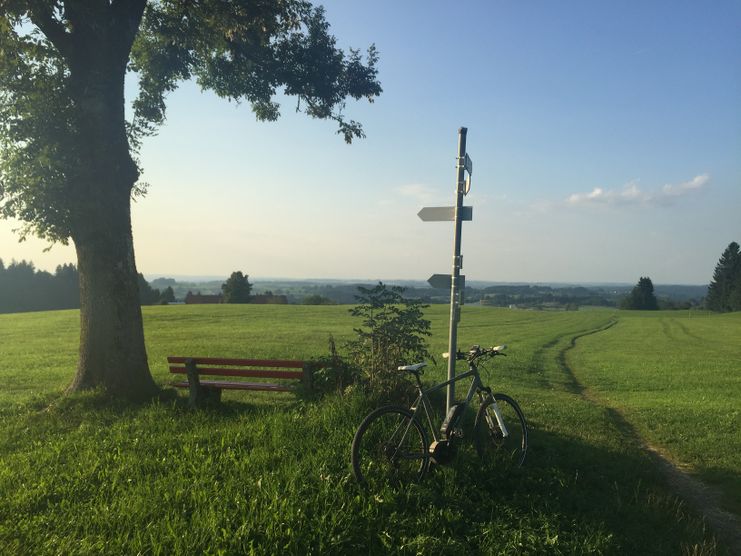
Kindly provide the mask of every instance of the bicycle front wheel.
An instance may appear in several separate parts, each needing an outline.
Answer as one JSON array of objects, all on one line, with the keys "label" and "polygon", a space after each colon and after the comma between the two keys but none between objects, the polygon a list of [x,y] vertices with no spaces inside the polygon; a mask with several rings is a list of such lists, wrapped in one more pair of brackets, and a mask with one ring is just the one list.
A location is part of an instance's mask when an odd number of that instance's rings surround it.
[{"label": "bicycle front wheel", "polygon": [[[485,463],[506,469],[520,467],[524,461],[528,445],[528,439],[526,422],[523,414],[518,404],[511,398],[504,394],[496,393],[488,397],[479,408],[474,427],[474,444],[479,455]],[[495,401],[500,415],[498,420],[495,409]],[[500,418],[503,423],[506,434],[500,424]]]},{"label": "bicycle front wheel", "polygon": [[427,470],[429,458],[427,437],[424,430],[408,409],[394,406],[386,406],[377,409],[368,415],[360,425],[353,440],[351,461],[356,480],[363,485],[375,487],[385,483],[390,483],[396,486],[421,480]]}]

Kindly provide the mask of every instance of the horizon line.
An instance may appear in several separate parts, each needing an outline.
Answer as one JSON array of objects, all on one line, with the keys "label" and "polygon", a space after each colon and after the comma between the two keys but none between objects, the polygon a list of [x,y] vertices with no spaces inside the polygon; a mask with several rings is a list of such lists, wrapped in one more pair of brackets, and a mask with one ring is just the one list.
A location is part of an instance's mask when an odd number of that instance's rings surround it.
[{"label": "horizon line", "polygon": [[[426,279],[406,278],[330,278],[305,277],[256,276],[247,274],[254,280],[253,284],[263,281],[300,282],[328,282],[361,283],[365,284],[381,282],[386,283],[416,282],[428,284]],[[466,281],[468,284],[479,283],[484,283],[500,285],[543,285],[586,286],[633,286],[635,282],[609,281],[580,281],[538,280],[534,281],[522,280],[504,280],[474,279]],[[142,273],[149,282],[159,279],[171,279],[179,281],[198,283],[225,280],[230,276],[209,275],[167,274],[159,273]],[[663,286],[675,286],[708,287],[707,283],[656,282],[653,284]]]}]

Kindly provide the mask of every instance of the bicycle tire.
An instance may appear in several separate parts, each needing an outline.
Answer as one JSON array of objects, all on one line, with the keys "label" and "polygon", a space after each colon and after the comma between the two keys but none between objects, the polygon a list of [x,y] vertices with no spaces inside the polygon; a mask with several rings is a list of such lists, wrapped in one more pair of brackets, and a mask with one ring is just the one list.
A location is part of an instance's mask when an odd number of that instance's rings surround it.
[{"label": "bicycle tire", "polygon": [[[519,468],[524,462],[528,447],[528,434],[526,421],[523,413],[516,401],[507,395],[500,393],[495,393],[484,401],[479,408],[474,425],[474,443],[477,453],[486,464],[491,464],[501,468]],[[504,437],[493,409],[492,400],[496,401],[509,435]]]},{"label": "bicycle tire", "polygon": [[385,406],[375,410],[365,417],[358,429],[353,440],[351,459],[354,476],[361,485],[373,487],[388,483],[398,486],[421,480],[427,471],[429,463],[428,441],[426,433],[418,421],[413,418],[413,413],[406,408],[395,406]]}]

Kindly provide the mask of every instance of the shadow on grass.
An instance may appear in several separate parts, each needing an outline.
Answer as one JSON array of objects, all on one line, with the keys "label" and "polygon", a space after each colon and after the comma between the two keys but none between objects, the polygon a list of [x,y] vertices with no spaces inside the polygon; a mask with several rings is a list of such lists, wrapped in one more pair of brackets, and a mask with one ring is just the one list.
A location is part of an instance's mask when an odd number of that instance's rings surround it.
[{"label": "shadow on grass", "polygon": [[[522,468],[507,472],[491,467],[483,467],[472,449],[465,449],[449,468],[439,468],[417,488],[422,495],[407,511],[425,511],[425,505],[454,508],[463,515],[459,527],[492,533],[490,550],[496,553],[508,537],[517,538],[522,552],[637,554],[731,554],[728,549],[720,546],[702,518],[689,509],[686,503],[672,493],[647,456],[631,449],[619,451],[595,446],[578,439],[536,429],[530,435],[528,456]],[[478,541],[463,548],[476,552],[484,548]],[[516,543],[502,552],[518,550]]]}]

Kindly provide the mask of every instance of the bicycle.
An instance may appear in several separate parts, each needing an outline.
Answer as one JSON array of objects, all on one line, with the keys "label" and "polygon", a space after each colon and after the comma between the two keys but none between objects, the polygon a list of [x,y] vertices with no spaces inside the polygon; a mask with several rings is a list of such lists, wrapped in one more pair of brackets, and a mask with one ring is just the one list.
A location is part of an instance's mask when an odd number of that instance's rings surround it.
[{"label": "bicycle", "polygon": [[[410,372],[416,380],[417,397],[411,408],[392,405],[380,407],[368,414],[360,425],[353,439],[351,459],[354,476],[360,484],[367,486],[388,481],[397,485],[420,481],[433,465],[445,465],[454,458],[464,434],[462,416],[476,394],[480,403],[473,427],[473,441],[476,451],[483,461],[501,467],[521,467],[526,456],[528,443],[527,426],[523,413],[515,400],[503,393],[494,393],[482,383],[477,364],[481,358],[504,355],[505,345],[487,348],[474,345],[467,353],[457,352],[455,358],[468,361],[468,370],[452,379],[424,389],[420,377],[427,362],[398,367],[398,371]],[[465,401],[452,405],[437,434],[433,423],[433,411],[429,395],[453,383],[472,378]],[[429,443],[425,423],[431,434],[432,442]]]}]

